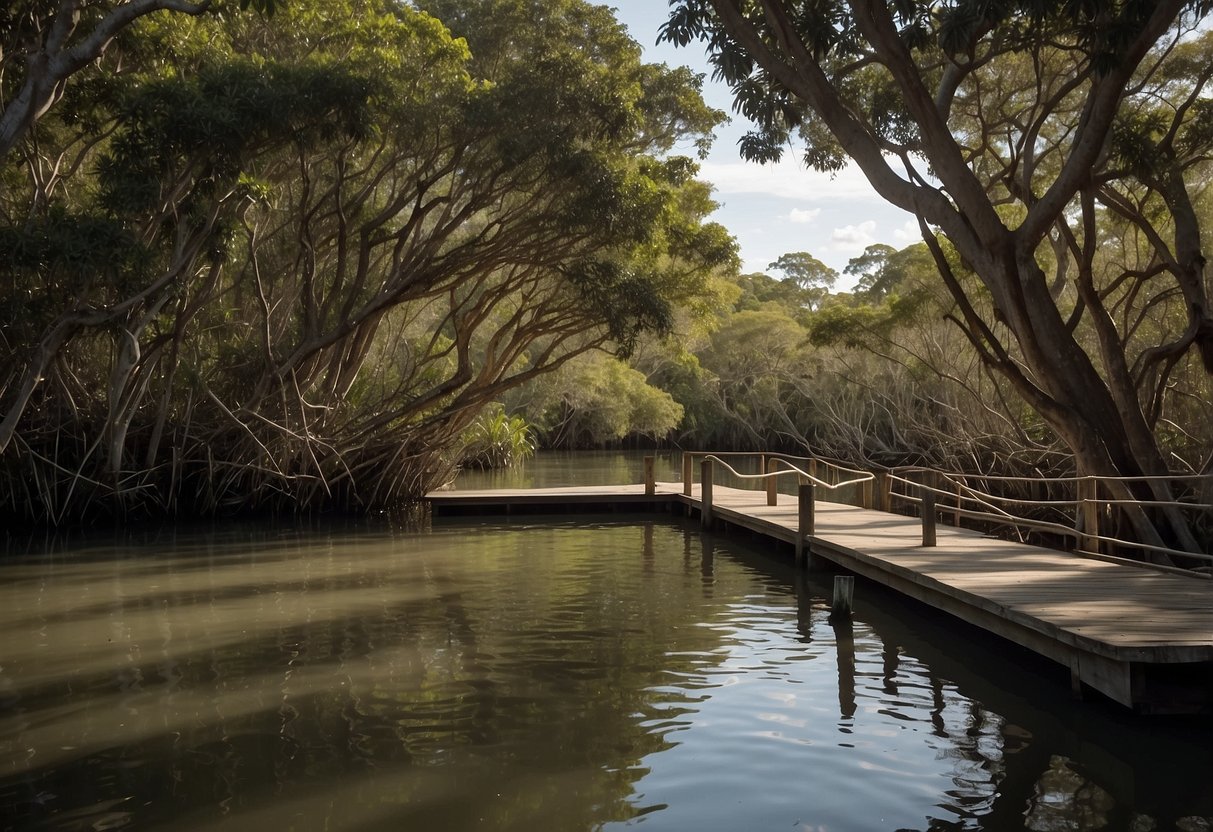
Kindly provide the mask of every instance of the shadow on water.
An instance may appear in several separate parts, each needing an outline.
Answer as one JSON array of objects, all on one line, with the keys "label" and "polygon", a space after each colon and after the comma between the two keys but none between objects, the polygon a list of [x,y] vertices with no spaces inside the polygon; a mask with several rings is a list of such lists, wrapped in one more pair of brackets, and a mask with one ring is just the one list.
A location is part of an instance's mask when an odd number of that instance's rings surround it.
[{"label": "shadow on water", "polygon": [[[908,658],[925,670],[932,697],[931,717],[936,735],[949,741],[951,752],[986,774],[992,792],[975,802],[985,788],[959,789],[940,804],[958,818],[931,818],[928,829],[960,829],[962,819],[987,830],[1213,829],[1213,719],[1206,717],[1141,717],[1107,700],[1076,701],[1071,697],[1067,670],[1033,653],[863,579],[856,591],[854,621],[832,622],[811,610],[827,611],[833,581],[829,574],[803,572],[754,548],[733,543],[734,558],[778,583],[795,587],[801,637],[808,642],[828,632],[837,648],[839,719],[845,721],[855,716],[857,686],[879,687],[893,704],[898,701],[902,665]],[[855,628],[868,632],[867,661],[857,665]]]},{"label": "shadow on water", "polygon": [[709,535],[676,521],[529,518],[489,523],[437,522],[423,535],[383,527],[305,529],[241,527],[60,548],[48,557],[9,558],[0,571],[0,829],[216,828],[221,829],[598,829],[641,824],[648,830],[777,829],[1199,829],[1213,813],[1209,720],[1138,719],[1104,703],[1071,703],[1065,674],[1046,662],[869,584],[859,584],[853,621],[828,620],[828,576],[808,575],[755,547]]},{"label": "shadow on water", "polygon": [[0,654],[0,828],[89,828],[199,824],[238,828],[324,821],[330,829],[415,823],[417,829],[532,828],[556,817],[560,828],[592,828],[603,818],[634,816],[639,809],[628,802],[639,759],[666,747],[661,725],[640,725],[638,714],[671,719],[697,697],[676,690],[654,698],[649,689],[673,666],[666,648],[679,643],[689,655],[711,655],[714,633],[693,627],[671,633],[702,593],[669,567],[673,530],[643,526],[641,570],[618,565],[636,556],[636,527],[564,524],[518,528],[462,526],[426,534],[269,533],[259,540],[228,531],[192,538],[91,545],[75,557],[61,549],[49,558],[11,560],[0,569],[0,616],[6,635]]}]

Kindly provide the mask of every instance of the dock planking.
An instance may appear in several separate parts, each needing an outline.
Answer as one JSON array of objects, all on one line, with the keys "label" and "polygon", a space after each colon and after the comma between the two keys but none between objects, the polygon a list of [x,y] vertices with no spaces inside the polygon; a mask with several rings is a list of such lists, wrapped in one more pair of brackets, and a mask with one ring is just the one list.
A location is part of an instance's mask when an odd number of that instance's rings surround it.
[{"label": "dock planking", "polygon": [[[1075,693],[1086,686],[1142,713],[1213,711],[1213,580],[1093,558],[995,538],[967,529],[938,525],[934,547],[923,547],[921,521],[917,518],[817,500],[809,551],[813,561],[825,560],[1026,647],[1068,667]],[[436,492],[428,496],[435,513],[498,511],[546,511],[668,509],[683,506],[694,513],[701,510],[699,485],[686,497],[680,483],[657,483],[651,496],[639,485]],[[712,498],[712,520],[794,545],[799,532],[796,497],[780,494],[778,505],[768,506],[766,492],[714,486]]]}]

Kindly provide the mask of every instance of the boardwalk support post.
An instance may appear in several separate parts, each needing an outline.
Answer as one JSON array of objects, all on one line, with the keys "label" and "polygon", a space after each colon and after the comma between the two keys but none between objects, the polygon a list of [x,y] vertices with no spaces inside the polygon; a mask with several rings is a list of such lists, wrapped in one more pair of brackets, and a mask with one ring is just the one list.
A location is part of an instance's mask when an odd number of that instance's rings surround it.
[{"label": "boardwalk support post", "polygon": [[701,463],[701,524],[703,528],[710,529],[712,521],[713,477],[712,460],[704,459]]},{"label": "boardwalk support post", "polygon": [[645,496],[654,496],[655,492],[654,456],[644,456],[644,474]]},{"label": "boardwalk support post", "polygon": [[850,618],[853,606],[855,576],[835,575],[833,586],[833,595],[830,618]]},{"label": "boardwalk support post", "polygon": [[922,546],[927,547],[936,547],[936,494],[925,487],[922,492],[921,502],[922,516]]},{"label": "boardwalk support post", "polygon": [[869,510],[874,508],[874,481],[870,479],[863,481],[860,485],[860,499],[861,507]]},{"label": "boardwalk support post", "polygon": [[798,488],[798,532],[796,542],[796,564],[801,565],[807,565],[809,559],[808,540],[814,533],[814,486],[812,482],[800,484]]},{"label": "boardwalk support post", "polygon": [[1085,551],[1095,553],[1100,552],[1099,531],[1098,483],[1094,477],[1085,477],[1077,481],[1079,505],[1077,529],[1081,534],[1079,541],[1081,548]]},{"label": "boardwalk support post", "polygon": [[682,469],[683,491],[684,496],[690,497],[692,492],[693,470],[693,455],[685,450],[682,455]]},{"label": "boardwalk support post", "polygon": [[[777,506],[777,478],[773,476],[768,476],[766,480],[767,506]],[[765,472],[769,475],[776,473],[778,463],[778,459],[769,456],[766,460],[766,468]]]}]

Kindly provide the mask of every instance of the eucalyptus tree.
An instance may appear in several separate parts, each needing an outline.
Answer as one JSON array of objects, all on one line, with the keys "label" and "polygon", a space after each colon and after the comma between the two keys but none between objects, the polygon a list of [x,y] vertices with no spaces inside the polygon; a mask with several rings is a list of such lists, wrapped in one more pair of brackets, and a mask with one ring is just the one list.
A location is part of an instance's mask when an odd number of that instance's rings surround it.
[{"label": "eucalyptus tree", "polygon": [[[1213,326],[1194,195],[1207,179],[1210,144],[1209,34],[1200,26],[1210,4],[1191,0],[1019,0],[1003,3],[968,0],[887,3],[870,0],[675,0],[662,37],[680,44],[706,40],[717,74],[732,84],[737,108],[758,125],[740,145],[748,159],[775,160],[794,136],[803,140],[805,162],[827,172],[853,160],[882,198],[914,214],[956,306],[951,316],[988,367],[1002,375],[1068,445],[1082,474],[1145,479],[1112,482],[1113,497],[1171,500],[1167,459],[1157,439],[1175,373],[1194,362],[1213,372]],[[1142,541],[1198,548],[1184,518],[1172,508],[1156,512],[1136,508],[1129,513]],[[977,277],[967,282],[956,274],[944,252],[944,237]],[[1113,248],[1133,256],[1111,257]]]},{"label": "eucalyptus tree", "polygon": [[755,311],[761,309],[771,309],[781,311],[793,317],[810,307],[817,295],[814,291],[805,289],[791,280],[775,278],[765,273],[758,272],[740,275],[733,279],[741,292],[734,305],[734,311]]},{"label": "eucalyptus tree", "polygon": [[641,333],[666,328],[674,301],[692,302],[714,269],[735,263],[734,244],[721,227],[709,224],[694,161],[667,153],[679,143],[704,142],[722,115],[703,105],[694,75],[642,63],[639,48],[606,10],[576,0],[530,4],[497,0],[432,9],[480,36],[475,52],[433,15],[387,0],[292,2],[274,14],[149,21],[132,33],[128,53],[145,61],[116,74],[99,69],[39,125],[40,158],[70,147],[65,159],[2,197],[7,225],[0,235],[5,282],[5,376],[0,385],[0,440],[9,508],[42,517],[72,516],[74,494],[159,511],[314,506],[366,509],[394,505],[440,483],[452,464],[451,448],[479,411],[512,389],[593,348],[627,353]]},{"label": "eucalyptus tree", "polygon": [[[836,294],[806,321],[819,366],[812,396],[820,441],[832,453],[843,458],[872,459],[884,464],[922,464],[953,470],[1002,476],[1065,476],[1072,462],[1052,431],[1016,396],[1006,381],[983,363],[962,332],[946,319],[956,304],[938,277],[937,267],[924,242],[897,249],[877,243],[849,262],[846,272],[859,278],[854,292]],[[975,280],[949,248],[947,252],[952,270],[965,282]]]},{"label": "eucalyptus tree", "polygon": [[[25,0],[14,0],[0,11],[0,157],[4,157],[28,132],[43,115],[62,98],[71,77],[103,57],[113,42],[142,18],[159,12],[176,13],[194,16],[222,9],[223,5],[212,0]],[[239,9],[253,8],[272,15],[278,0],[238,0]]]},{"label": "eucalyptus tree", "polygon": [[811,308],[817,308],[827,296],[837,281],[838,273],[807,252],[800,251],[787,253],[768,265],[768,269],[783,272],[785,280],[792,281],[802,290],[807,298],[807,305]]},{"label": "eucalyptus tree", "polygon": [[911,282],[912,276],[932,274],[935,269],[931,253],[923,243],[898,250],[886,244],[869,245],[860,256],[850,260],[844,272],[857,278],[854,294],[868,302],[880,302],[899,289]]}]

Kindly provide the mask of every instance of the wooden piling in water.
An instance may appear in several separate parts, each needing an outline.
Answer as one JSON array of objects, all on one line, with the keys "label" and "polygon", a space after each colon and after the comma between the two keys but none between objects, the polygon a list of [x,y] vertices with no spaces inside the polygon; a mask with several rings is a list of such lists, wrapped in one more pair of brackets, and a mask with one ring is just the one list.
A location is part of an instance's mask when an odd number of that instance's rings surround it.
[{"label": "wooden piling in water", "polygon": [[683,452],[682,457],[682,468],[683,490],[684,496],[690,497],[692,492],[693,474],[693,455],[688,452]]},{"label": "wooden piling in water", "polygon": [[707,458],[701,461],[701,524],[703,528],[710,530],[712,519],[713,462]]},{"label": "wooden piling in water", "polygon": [[855,580],[854,576],[835,575],[833,585],[833,596],[831,610],[831,618],[844,617],[849,618],[852,612]]},{"label": "wooden piling in water", "polygon": [[646,496],[653,496],[655,492],[654,456],[644,456],[644,487]]}]

